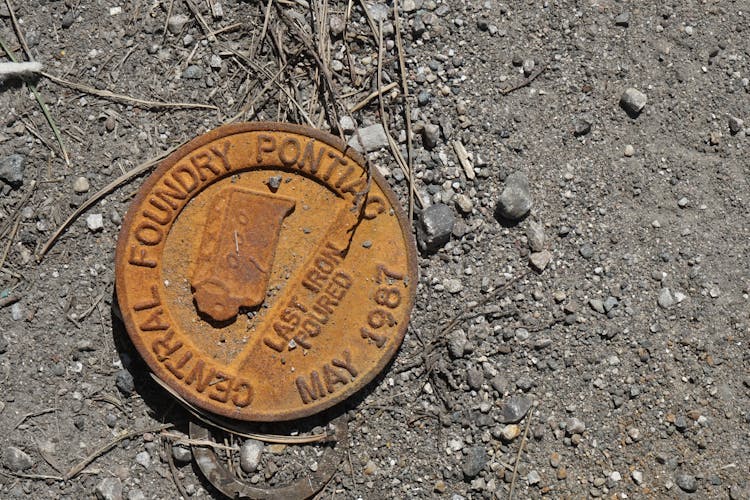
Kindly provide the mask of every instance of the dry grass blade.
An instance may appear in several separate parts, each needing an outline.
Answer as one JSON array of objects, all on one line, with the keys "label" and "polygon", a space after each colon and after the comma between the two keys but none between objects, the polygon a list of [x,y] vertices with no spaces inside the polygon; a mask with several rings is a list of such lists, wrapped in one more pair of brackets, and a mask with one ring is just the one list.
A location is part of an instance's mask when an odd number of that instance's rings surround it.
[{"label": "dry grass blade", "polygon": [[[8,241],[0,257],[0,269],[4,264],[11,247],[16,234],[18,230],[20,225],[21,219],[20,213],[16,216],[16,220],[10,233],[8,239]],[[19,209],[25,205],[35,190],[36,186],[36,181],[31,181],[29,190],[19,205]]]},{"label": "dry grass blade", "polygon": [[101,198],[106,195],[125,182],[145,172],[157,163],[180,147],[181,145],[172,148],[155,158],[151,159],[132,169],[119,177],[93,195],[76,209],[58,228],[47,241],[38,254],[36,258],[37,262],[40,262],[51,247],[59,237],[72,222],[82,213],[92,206]]},{"label": "dry grass blade", "polygon": [[512,500],[517,479],[518,467],[523,449],[527,438],[531,420],[533,415],[533,411],[536,406],[534,402],[528,415],[524,430],[517,454],[513,469],[512,477],[508,499]]},{"label": "dry grass blade", "polygon": [[184,399],[173,389],[151,372],[152,379],[184,406],[190,413],[202,422],[206,424],[232,434],[269,443],[282,444],[307,444],[326,441],[330,439],[330,435],[326,433],[314,434],[307,436],[290,436],[250,433],[245,432],[229,427],[230,424],[224,425]]},{"label": "dry grass blade", "polygon": [[237,446],[228,446],[208,440],[202,439],[194,439],[186,437],[183,435],[165,432],[161,434],[162,437],[170,440],[179,445],[208,447],[228,451],[238,451],[241,449]]},{"label": "dry grass blade", "polygon": [[51,408],[47,408],[42,410],[28,413],[23,416],[13,428],[13,429],[17,429],[21,425],[28,419],[34,417],[39,416],[57,411],[60,409],[52,406]]},{"label": "dry grass blade", "polygon": [[[407,155],[408,177],[410,186],[414,185],[413,158],[412,128],[411,119],[411,112],[409,100],[408,82],[405,64],[404,49],[401,34],[401,23],[400,16],[398,11],[399,1],[395,1],[393,6],[394,18],[394,28],[399,61],[399,69],[401,76],[401,83],[406,127],[407,147]],[[415,196],[413,186],[410,191],[408,211],[409,220],[413,220],[414,204]]]},{"label": "dry grass blade", "polygon": [[519,83],[510,87],[504,89],[500,89],[500,94],[505,95],[527,86],[531,83],[546,70],[546,65],[541,65],[538,69],[527,78],[523,80]]},{"label": "dry grass blade", "polygon": [[170,108],[175,109],[203,109],[218,110],[217,106],[199,103],[171,102],[166,102],[146,100],[112,92],[105,90],[100,90],[80,83],[72,82],[45,72],[41,72],[41,75],[58,84],[75,90],[111,100],[147,109],[165,109]]},{"label": "dry grass blade", "polygon": [[156,426],[144,428],[140,430],[124,432],[119,435],[110,441],[101,446],[83,460],[71,468],[65,475],[63,479],[67,481],[75,477],[79,474],[91,463],[97,458],[110,450],[123,440],[140,436],[144,434],[158,432],[173,427],[173,424],[162,424]]},{"label": "dry grass blade", "polygon": [[[70,167],[70,162],[68,153],[63,143],[61,134],[47,107],[45,102],[37,90],[36,84],[28,83],[28,85],[31,90],[47,121],[51,128],[60,148],[62,156],[67,166]],[[16,19],[10,0],[5,0],[10,13],[12,22],[18,38],[29,60],[31,61],[31,55],[25,40]],[[6,45],[2,39],[0,39],[0,46],[13,63],[18,62]]]},{"label": "dry grass blade", "polygon": [[362,109],[374,99],[377,97],[382,97],[382,94],[390,91],[398,86],[398,82],[392,82],[372,92],[359,102],[347,110],[351,113],[354,113]]}]

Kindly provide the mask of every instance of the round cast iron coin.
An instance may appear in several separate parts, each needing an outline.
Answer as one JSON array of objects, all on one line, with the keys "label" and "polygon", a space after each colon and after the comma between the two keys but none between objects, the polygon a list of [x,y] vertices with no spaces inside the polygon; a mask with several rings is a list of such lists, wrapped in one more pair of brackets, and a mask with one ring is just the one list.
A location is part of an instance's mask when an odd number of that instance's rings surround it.
[{"label": "round cast iron coin", "polygon": [[388,184],[375,172],[368,172],[363,158],[331,135],[302,126],[274,123],[227,125],[195,139],[168,157],[144,183],[125,217],[116,252],[116,291],[124,322],[131,339],[153,372],[192,404],[219,415],[247,421],[291,420],[311,415],[342,401],[372,380],[396,353],[405,333],[417,285],[415,247],[409,224]]}]

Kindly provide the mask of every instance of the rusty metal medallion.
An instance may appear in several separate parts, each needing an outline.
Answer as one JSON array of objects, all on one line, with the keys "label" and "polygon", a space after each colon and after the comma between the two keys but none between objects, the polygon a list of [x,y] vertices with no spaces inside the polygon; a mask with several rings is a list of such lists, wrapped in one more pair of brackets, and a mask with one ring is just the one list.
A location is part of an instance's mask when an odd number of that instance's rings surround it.
[{"label": "rusty metal medallion", "polygon": [[289,420],[312,415],[345,399],[373,379],[396,353],[405,333],[417,286],[415,246],[407,219],[384,179],[366,168],[364,159],[333,136],[307,127],[276,123],[248,123],[221,127],[190,142],[168,157],[144,183],[125,217],[116,252],[116,289],[123,320],[132,341],[155,374],[192,404],[219,415],[247,421]]}]

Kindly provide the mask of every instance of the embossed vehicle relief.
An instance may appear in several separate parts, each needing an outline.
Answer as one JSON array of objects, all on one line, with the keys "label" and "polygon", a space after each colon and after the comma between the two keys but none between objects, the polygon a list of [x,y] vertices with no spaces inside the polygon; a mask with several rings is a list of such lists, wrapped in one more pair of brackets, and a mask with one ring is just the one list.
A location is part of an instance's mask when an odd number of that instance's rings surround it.
[{"label": "embossed vehicle relief", "polygon": [[372,380],[394,355],[404,336],[416,289],[415,249],[409,226],[392,192],[378,173],[368,172],[363,159],[332,136],[306,127],[274,123],[227,125],[194,140],[170,156],[144,184],[128,212],[119,237],[116,258],[116,288],[123,319],[131,339],[152,370],[191,403],[224,416],[251,421],[287,420],[308,416],[338,403]]}]

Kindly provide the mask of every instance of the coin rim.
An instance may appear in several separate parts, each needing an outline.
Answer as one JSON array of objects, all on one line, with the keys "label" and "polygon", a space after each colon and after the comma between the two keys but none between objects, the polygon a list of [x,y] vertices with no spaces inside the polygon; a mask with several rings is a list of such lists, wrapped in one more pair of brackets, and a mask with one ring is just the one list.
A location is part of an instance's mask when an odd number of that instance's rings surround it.
[{"label": "coin rim", "polygon": [[[369,370],[339,393],[323,400],[303,406],[296,410],[276,412],[265,412],[261,415],[250,415],[249,419],[237,410],[227,409],[220,405],[199,398],[166,376],[166,369],[154,360],[145,342],[136,335],[137,329],[130,313],[127,294],[123,287],[124,274],[127,263],[126,245],[133,220],[139,212],[152,188],[173,166],[195,150],[219,139],[249,132],[274,132],[291,133],[309,137],[324,143],[350,158],[366,171],[368,164],[361,154],[338,138],[326,132],[302,125],[274,122],[249,122],[221,126],[191,140],[169,155],[143,183],[128,209],[119,232],[115,256],[115,286],[118,303],[122,312],[122,319],[129,337],[148,366],[155,374],[188,402],[200,408],[234,419],[257,422],[294,420],[319,413],[354,395],[375,379],[395,356],[403,341],[414,305],[419,278],[418,271],[415,240],[408,220],[399,200],[385,179],[376,168],[370,169],[370,176],[386,197],[397,218],[405,245],[408,278],[414,282],[410,283],[406,310],[406,320],[399,325],[389,355],[382,355],[373,368]],[[161,264],[163,256],[161,252],[157,258]]]}]

